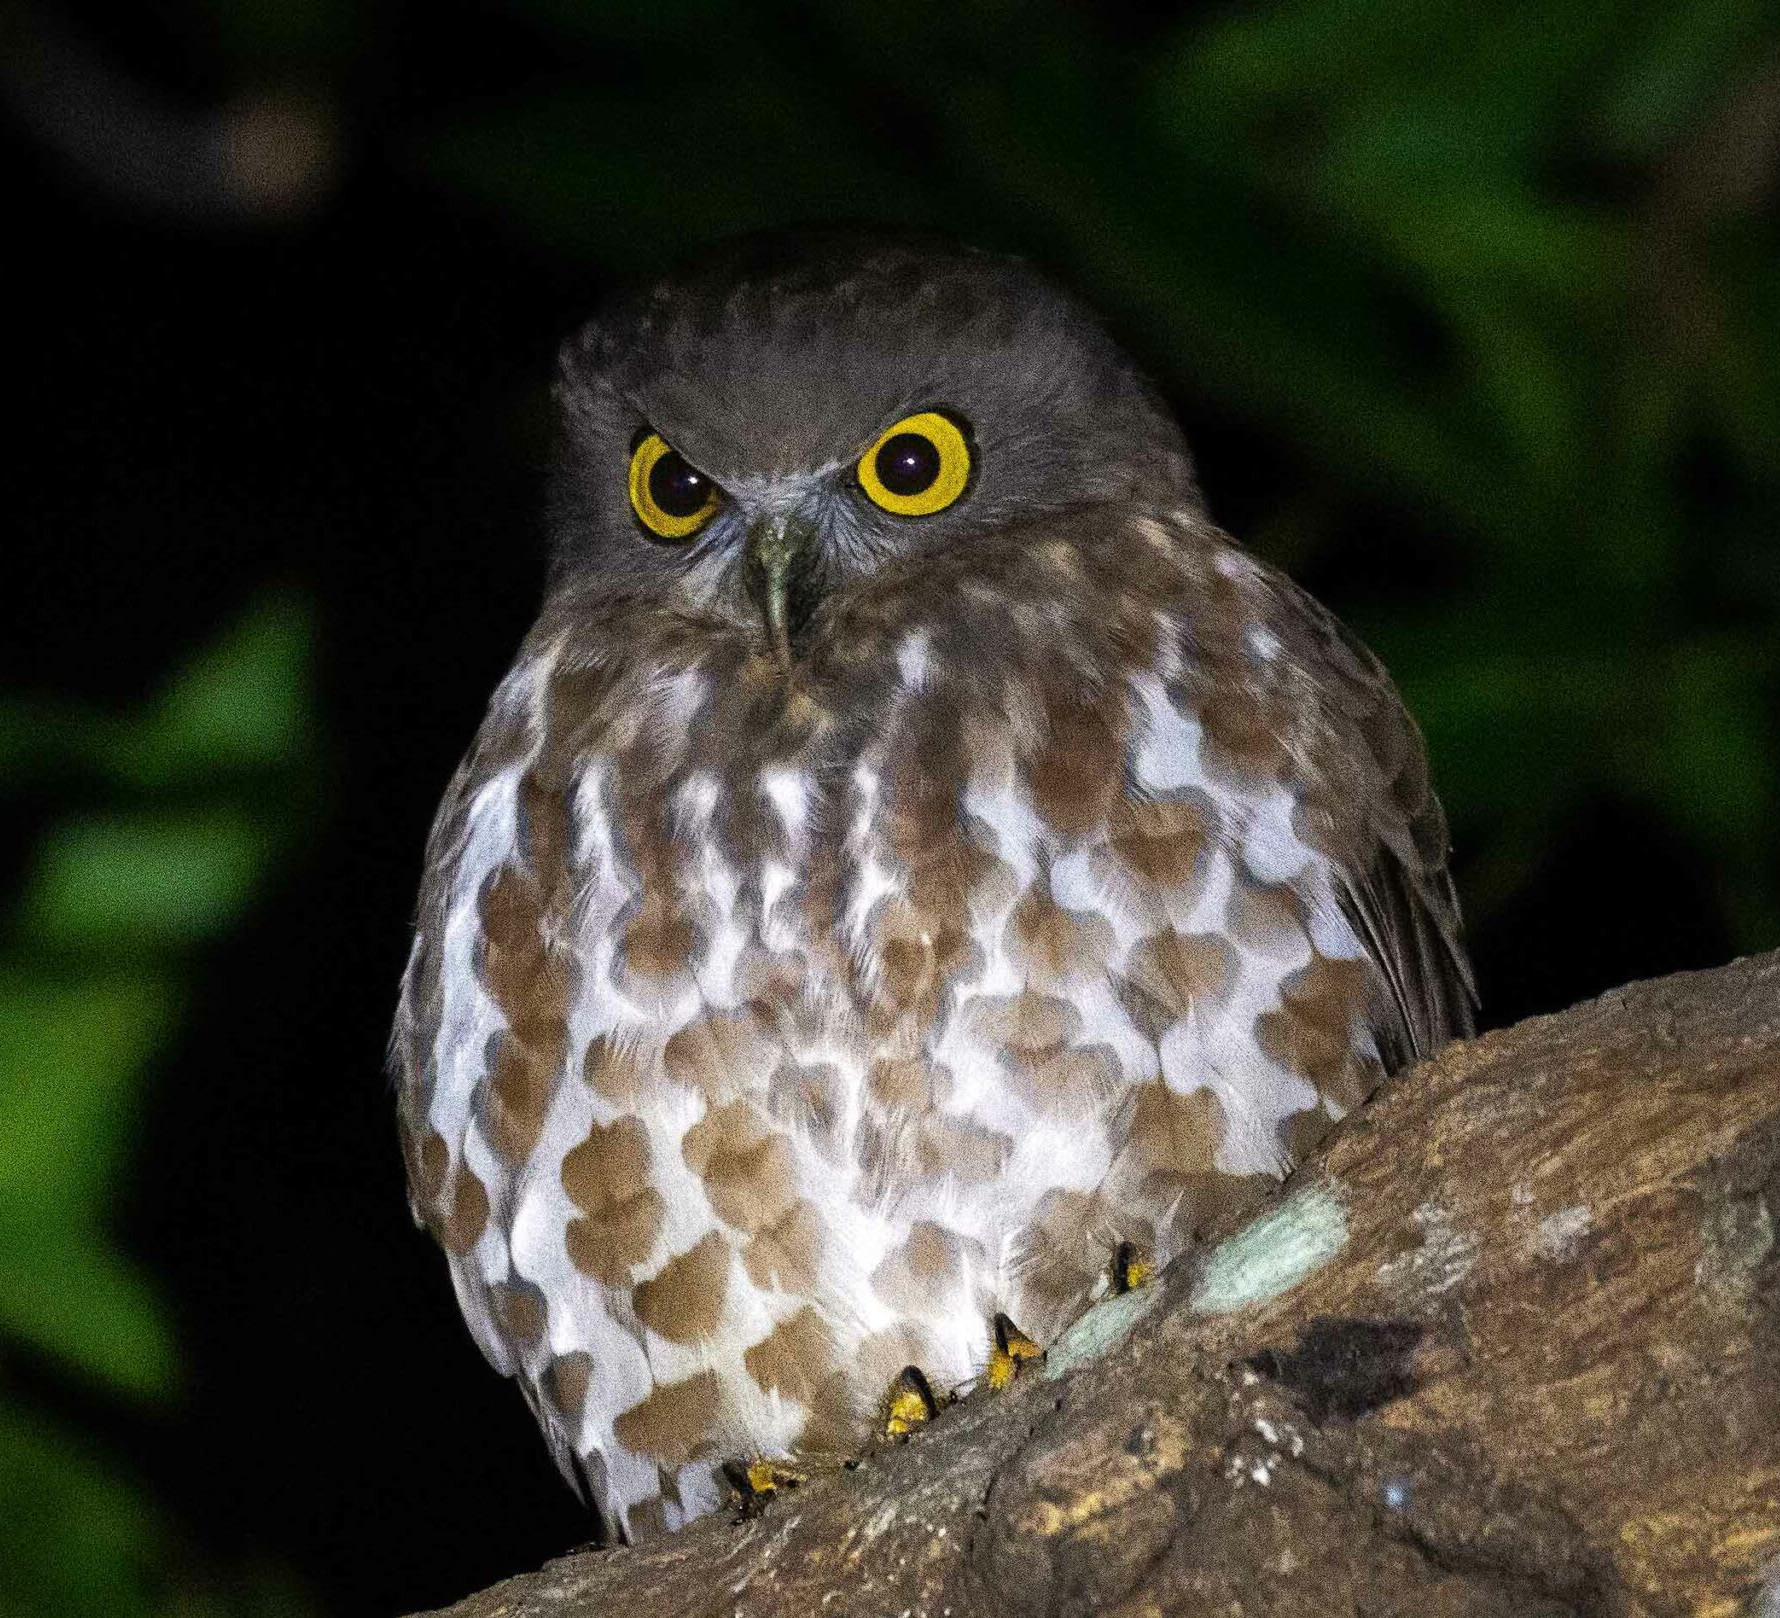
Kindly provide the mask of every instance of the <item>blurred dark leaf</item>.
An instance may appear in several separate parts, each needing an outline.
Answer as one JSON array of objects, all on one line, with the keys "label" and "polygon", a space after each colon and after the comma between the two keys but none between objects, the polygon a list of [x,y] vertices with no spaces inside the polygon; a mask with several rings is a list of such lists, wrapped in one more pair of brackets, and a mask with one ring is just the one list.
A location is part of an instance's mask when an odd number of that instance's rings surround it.
[{"label": "blurred dark leaf", "polygon": [[[150,1282],[116,1244],[109,1222],[142,1121],[145,1084],[178,1025],[196,949],[234,928],[272,871],[312,764],[307,613],[292,599],[264,604],[202,654],[137,716],[14,704],[5,713],[6,753],[50,772],[73,766],[127,799],[48,826],[28,868],[0,967],[0,1362],[18,1350],[126,1399],[167,1399],[179,1384],[173,1324]],[[0,1384],[0,1611],[151,1614],[189,1605],[159,1565],[171,1530],[141,1496]],[[8,1591],[28,1591],[31,1608],[13,1606]]]},{"label": "blurred dark leaf", "polygon": [[63,823],[47,837],[21,905],[21,922],[33,937],[50,947],[195,944],[218,933],[239,914],[265,868],[274,843],[264,828],[246,810],[225,806],[159,813],[153,817],[99,818]]}]

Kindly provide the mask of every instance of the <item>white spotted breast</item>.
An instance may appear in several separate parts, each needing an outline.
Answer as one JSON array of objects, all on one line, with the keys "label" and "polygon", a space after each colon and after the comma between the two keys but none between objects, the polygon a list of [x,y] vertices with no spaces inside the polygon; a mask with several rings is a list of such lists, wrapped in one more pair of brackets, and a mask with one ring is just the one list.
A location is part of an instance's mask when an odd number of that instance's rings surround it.
[{"label": "white spotted breast", "polygon": [[1417,850],[1419,745],[1388,684],[1287,583],[1193,532],[1151,521],[1094,544],[1032,543],[972,563],[958,580],[890,581],[861,596],[790,685],[752,643],[658,625],[577,622],[574,601],[547,608],[440,815],[395,1039],[414,1202],[447,1248],[464,1313],[493,1364],[520,1379],[560,1462],[631,1535],[675,1526],[717,1503],[722,1459],[848,1453],[901,1365],[918,1363],[938,1386],[980,1373],[998,1310],[1046,1341],[1095,1297],[1122,1241],[1166,1261],[1230,1201],[1250,1198],[1371,1089],[1392,1056],[1426,1042],[1398,991],[1427,965],[1393,957],[1377,872],[1429,914],[1434,937],[1455,941],[1442,862]]}]

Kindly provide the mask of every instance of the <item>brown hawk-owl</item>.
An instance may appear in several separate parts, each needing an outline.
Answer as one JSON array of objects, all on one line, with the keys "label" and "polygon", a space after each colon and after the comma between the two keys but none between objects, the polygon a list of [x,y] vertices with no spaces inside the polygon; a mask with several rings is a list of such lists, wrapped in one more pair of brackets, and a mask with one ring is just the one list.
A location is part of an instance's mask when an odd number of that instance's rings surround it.
[{"label": "brown hawk-owl", "polygon": [[1219,1207],[1274,1179],[1388,1072],[1470,1028],[1471,982],[1421,741],[1380,664],[1292,582],[1246,555],[1207,518],[1179,431],[1146,381],[1087,314],[1017,261],[922,240],[843,233],[753,242],[620,302],[565,346],[548,595],[436,817],[393,1045],[413,1206],[445,1246],[463,1313],[490,1362],[519,1381],[561,1466],[625,1536],[678,1525],[719,1503],[724,1464],[846,1456],[869,1431],[887,1389],[949,1390],[1050,1339],[1142,1258],[1166,1264]]}]

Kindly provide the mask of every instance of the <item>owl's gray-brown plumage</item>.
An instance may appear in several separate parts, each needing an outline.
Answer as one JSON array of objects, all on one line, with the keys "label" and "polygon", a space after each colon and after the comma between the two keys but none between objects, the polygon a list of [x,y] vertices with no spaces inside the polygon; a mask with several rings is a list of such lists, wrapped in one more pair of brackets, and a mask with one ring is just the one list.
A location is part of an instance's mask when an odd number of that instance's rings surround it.
[{"label": "owl's gray-brown plumage", "polygon": [[1167,1262],[1217,1208],[1273,1180],[1386,1073],[1470,1028],[1471,985],[1421,742],[1380,664],[1299,588],[1238,550],[1205,516],[1178,431],[1134,369],[1085,314],[1015,261],[898,237],[832,236],[757,244],[622,302],[565,349],[549,594],[435,821],[393,1048],[413,1205],[445,1246],[464,1313],[491,1362],[519,1380],[559,1461],[626,1535],[677,1525],[717,1503],[724,1459],[845,1455],[858,1446],[885,1386],[908,1363],[941,1387],[981,1374],[997,1312],[1046,1342],[1093,1301],[1122,1242]]}]

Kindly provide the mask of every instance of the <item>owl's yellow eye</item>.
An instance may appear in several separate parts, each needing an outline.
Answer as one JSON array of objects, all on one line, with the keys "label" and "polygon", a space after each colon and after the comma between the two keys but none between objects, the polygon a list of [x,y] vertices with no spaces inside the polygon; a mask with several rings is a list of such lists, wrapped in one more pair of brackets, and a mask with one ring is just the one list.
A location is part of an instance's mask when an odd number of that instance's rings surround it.
[{"label": "owl's yellow eye", "polygon": [[630,503],[637,517],[649,532],[662,540],[685,540],[699,531],[716,511],[721,497],[715,484],[683,458],[659,434],[650,431],[637,443],[629,463],[628,483]]},{"label": "owl's yellow eye", "polygon": [[904,516],[926,516],[952,506],[966,488],[971,472],[971,452],[964,433],[956,421],[936,411],[923,411],[901,419],[886,430],[858,462],[859,483],[872,501],[887,511]]}]

